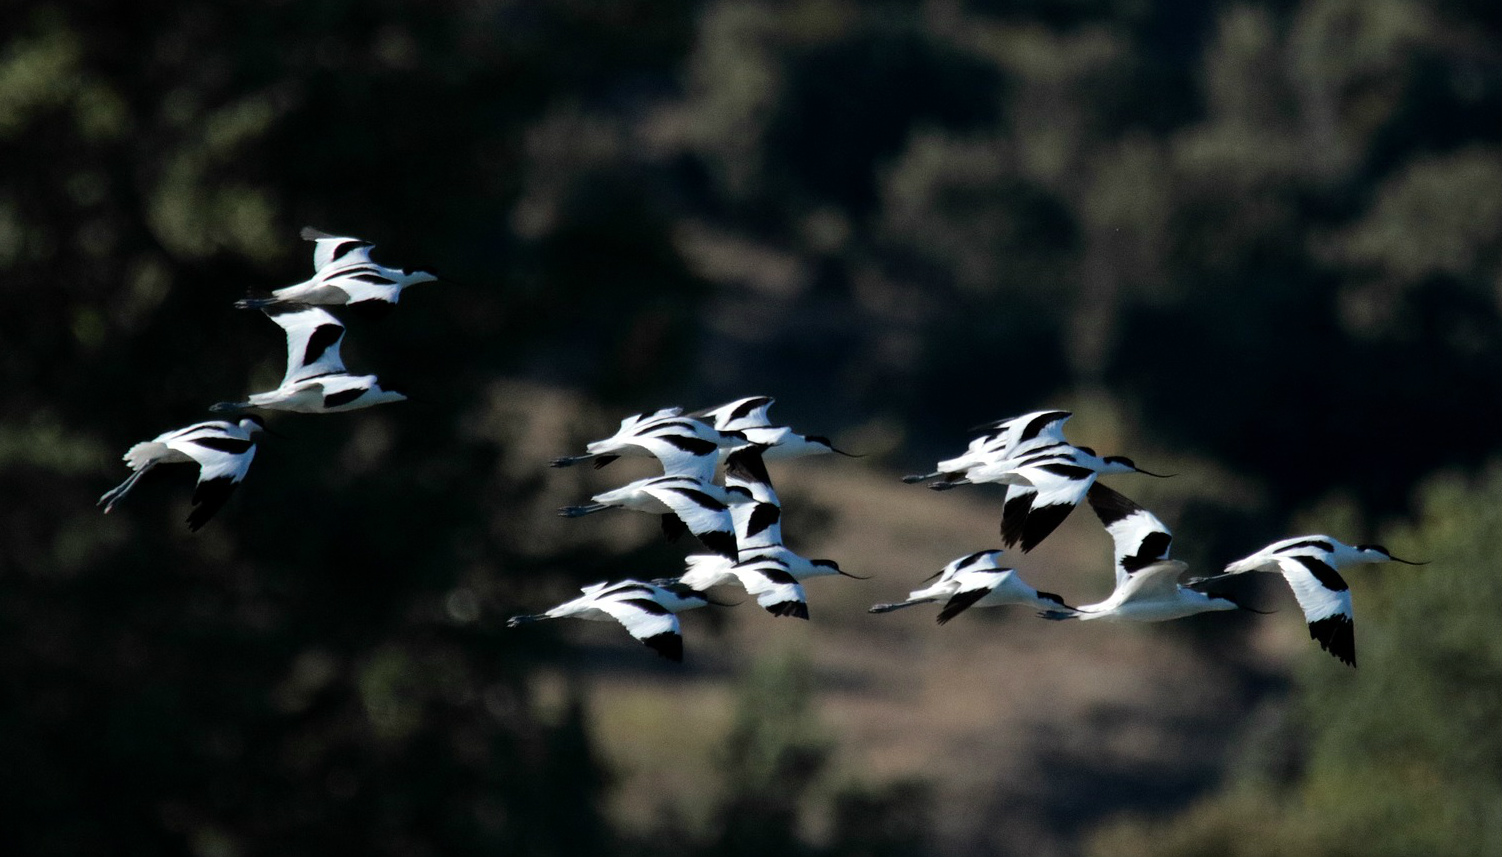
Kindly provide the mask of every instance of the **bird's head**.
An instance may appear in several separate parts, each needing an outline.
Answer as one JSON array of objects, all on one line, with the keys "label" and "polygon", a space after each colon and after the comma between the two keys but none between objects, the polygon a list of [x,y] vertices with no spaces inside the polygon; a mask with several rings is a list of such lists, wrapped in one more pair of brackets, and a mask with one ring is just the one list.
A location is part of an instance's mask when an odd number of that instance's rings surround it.
[{"label": "bird's head", "polygon": [[824,436],[810,435],[806,435],[805,440],[810,444],[820,448],[825,451],[848,457],[863,457],[863,454],[854,454],[840,449],[834,446],[829,438]]},{"label": "bird's head", "polygon": [[841,569],[836,561],[829,559],[813,559],[809,562],[814,568],[813,575],[832,575],[836,574],[860,580],[869,579],[868,577],[854,575]]},{"label": "bird's head", "polygon": [[1108,468],[1101,470],[1102,474],[1125,473],[1134,472],[1159,478],[1170,478],[1173,474],[1160,474],[1143,469],[1136,465],[1128,456],[1108,456],[1103,459]]},{"label": "bird's head", "polygon": [[1411,565],[1425,565],[1428,561],[1412,561],[1396,557],[1386,548],[1379,544],[1363,544],[1355,546],[1357,551],[1366,562],[1396,562]]}]

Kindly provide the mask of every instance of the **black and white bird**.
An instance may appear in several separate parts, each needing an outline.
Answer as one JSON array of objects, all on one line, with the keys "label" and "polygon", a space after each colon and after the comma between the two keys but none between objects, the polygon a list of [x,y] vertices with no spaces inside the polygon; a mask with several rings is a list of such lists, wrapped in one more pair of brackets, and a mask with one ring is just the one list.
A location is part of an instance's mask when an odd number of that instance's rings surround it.
[{"label": "black and white bird", "polygon": [[733,522],[728,505],[729,499],[721,486],[691,476],[665,475],[635,481],[619,488],[593,495],[591,504],[562,507],[558,513],[565,517],[578,517],[613,508],[625,508],[661,516],[664,533],[670,540],[675,540],[685,529],[693,533],[708,550],[732,560],[739,560]]},{"label": "black and white bird", "polygon": [[712,556],[691,556],[683,581],[699,589],[736,580],[765,608],[774,614],[808,618],[805,594],[800,582],[813,577],[840,575],[860,579],[865,578],[845,572],[835,560],[806,558],[784,546],[781,533],[781,507],[762,458],[765,447],[753,444],[738,449],[727,457],[725,473],[726,492],[739,550],[738,560]]},{"label": "black and white bird", "polygon": [[345,326],[327,311],[318,307],[290,304],[267,307],[264,312],[285,331],[287,338],[287,369],[281,384],[274,390],[253,394],[245,402],[216,404],[210,410],[223,413],[232,413],[251,408],[309,413],[331,413],[353,410],[407,399],[405,395],[380,385],[374,375],[355,376],[348,373],[340,355],[340,346],[345,333]]},{"label": "black and white bird", "polygon": [[623,625],[630,634],[663,657],[676,662],[683,661],[683,642],[677,613],[711,603],[705,594],[675,581],[661,580],[645,583],[633,579],[615,583],[597,583],[581,588],[583,595],[540,614],[512,616],[507,622],[509,628],[547,619],[574,618],[596,621],[616,621]]},{"label": "black and white bird", "polygon": [[236,307],[244,309],[263,309],[294,304],[336,306],[383,311],[395,306],[406,287],[439,280],[432,273],[391,268],[373,262],[370,255],[373,244],[356,238],[331,235],[306,226],[300,234],[306,240],[314,242],[314,276],[304,282],[274,290],[269,297],[248,297],[236,302]]},{"label": "black and white bird", "polygon": [[764,447],[761,454],[765,460],[778,460],[804,456],[834,453],[849,457],[861,457],[835,447],[828,437],[801,434],[785,425],[776,425],[771,422],[768,412],[775,399],[764,396],[752,396],[697,412],[692,415],[709,422],[723,434],[743,436],[745,442]]},{"label": "black and white bird", "polygon": [[1062,431],[1063,424],[1072,416],[1071,412],[1054,410],[1034,412],[974,427],[972,431],[985,432],[972,440],[963,455],[938,462],[934,471],[928,474],[904,476],[903,481],[910,484],[937,479],[946,482],[962,479],[970,469],[1045,445],[1065,443]]},{"label": "black and white bird", "polygon": [[1187,569],[1186,563],[1168,558],[1173,536],[1158,518],[1137,504],[1109,487],[1097,483],[1088,490],[1088,502],[1114,541],[1116,587],[1108,598],[1098,603],[1079,606],[1072,611],[1044,611],[1039,615],[1054,620],[1073,619],[1118,622],[1153,622],[1177,619],[1204,612],[1249,609],[1228,597],[1208,594],[1178,583],[1179,576]]},{"label": "black and white bird", "polygon": [[585,454],[555,458],[549,463],[554,467],[566,467],[592,460],[596,469],[604,467],[621,457],[656,457],[664,462],[665,474],[674,472],[669,467],[675,452],[688,457],[681,461],[708,459],[709,474],[702,473],[699,464],[688,469],[707,481],[711,477],[717,460],[716,455],[722,447],[746,442],[743,437],[725,435],[706,422],[682,415],[682,408],[671,407],[648,413],[632,415],[622,420],[616,433],[610,437],[587,443]]},{"label": "black and white bird", "polygon": [[1349,586],[1337,571],[1341,568],[1366,563],[1397,562],[1412,565],[1426,564],[1394,557],[1384,546],[1374,544],[1348,545],[1325,535],[1308,535],[1281,540],[1251,555],[1228,564],[1223,574],[1203,579],[1195,583],[1205,583],[1248,572],[1275,572],[1283,575],[1304,613],[1311,637],[1333,656],[1352,667],[1356,667],[1353,606]]},{"label": "black and white bird", "polygon": [[122,458],[134,472],[122,483],[102,496],[98,502],[107,514],[149,470],[160,464],[195,463],[201,468],[192,500],[193,507],[187,519],[190,530],[197,531],[221,509],[248,471],[256,450],[255,434],[265,429],[264,421],[257,415],[247,415],[235,422],[208,421],[164,433],[151,440],[133,445]]},{"label": "black and white bird", "polygon": [[936,621],[942,625],[970,607],[988,607],[1012,604],[1028,606],[1042,611],[1074,611],[1056,594],[1038,591],[1021,579],[1014,570],[1001,565],[1002,549],[980,551],[951,561],[937,574],[938,580],[929,586],[912,591],[905,601],[873,605],[868,612],[883,613],[921,604],[944,602]]}]

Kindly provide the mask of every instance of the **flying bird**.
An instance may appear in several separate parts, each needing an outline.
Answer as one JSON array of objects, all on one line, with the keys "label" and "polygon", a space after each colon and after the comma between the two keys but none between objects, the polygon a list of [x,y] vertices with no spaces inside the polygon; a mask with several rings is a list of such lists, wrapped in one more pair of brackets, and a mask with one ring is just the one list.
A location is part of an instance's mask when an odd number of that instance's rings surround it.
[{"label": "flying bird", "polygon": [[360,239],[330,235],[306,226],[301,233],[303,239],[314,242],[314,276],[304,282],[274,290],[269,297],[250,297],[237,301],[235,307],[245,309],[264,309],[295,304],[350,307],[357,309],[388,310],[396,305],[403,290],[410,286],[438,280],[432,273],[391,268],[374,263],[369,254],[374,245]]},{"label": "flying bird", "polygon": [[1249,556],[1228,564],[1223,574],[1192,582],[1201,584],[1248,572],[1275,572],[1283,575],[1304,613],[1311,637],[1333,656],[1352,667],[1356,667],[1353,606],[1348,584],[1338,573],[1338,569],[1364,563],[1397,562],[1412,565],[1427,564],[1395,557],[1384,546],[1372,544],[1351,546],[1324,535],[1310,535],[1281,540]]},{"label": "flying bird", "polygon": [[253,394],[244,402],[224,402],[214,405],[211,410],[222,413],[234,413],[250,408],[308,413],[331,413],[359,409],[383,403],[406,400],[406,395],[380,385],[374,375],[355,376],[348,373],[340,355],[340,347],[345,331],[344,325],[323,308],[294,304],[267,307],[264,313],[285,330],[287,338],[287,369],[281,384],[274,390]]},{"label": "flying bird", "polygon": [[1069,412],[1053,410],[1035,412],[974,427],[972,431],[985,432],[972,440],[964,454],[937,463],[935,471],[927,474],[904,476],[903,481],[910,484],[937,479],[947,482],[962,479],[969,469],[1047,444],[1065,444],[1062,432],[1063,424],[1073,415]]},{"label": "flying bird", "polygon": [[615,583],[597,583],[581,588],[583,595],[540,614],[512,616],[507,622],[509,628],[548,619],[575,618],[596,621],[615,621],[623,625],[630,634],[668,660],[679,662],[683,661],[683,647],[678,612],[707,605],[711,602],[703,593],[675,581],[659,580],[648,583],[635,580],[627,580]]},{"label": "flying bird", "polygon": [[1172,540],[1171,532],[1151,513],[1113,489],[1098,483],[1089,487],[1088,502],[1113,539],[1116,586],[1110,596],[1101,602],[1079,606],[1072,611],[1045,610],[1039,614],[1048,619],[1101,620],[1115,622],[1153,622],[1177,619],[1204,612],[1249,609],[1228,597],[1208,594],[1179,584],[1178,580],[1188,564],[1169,558]]},{"label": "flying bird", "polygon": [[708,455],[709,474],[702,474],[697,463],[687,469],[706,480],[710,479],[717,459],[713,456],[723,447],[744,443],[745,439],[737,435],[725,435],[706,422],[682,415],[682,408],[670,407],[647,413],[632,415],[622,420],[616,433],[609,437],[587,443],[586,454],[554,458],[550,463],[552,467],[566,467],[592,460],[596,469],[606,466],[621,457],[656,457],[664,461],[665,474],[676,451],[696,460]]},{"label": "flying bird", "polygon": [[752,396],[693,413],[695,417],[711,422],[719,432],[743,437],[742,442],[756,444],[766,448],[761,453],[765,460],[778,460],[804,456],[834,453],[849,457],[861,457],[835,447],[827,436],[801,434],[785,425],[776,425],[771,422],[768,412],[775,399],[764,396]]},{"label": "flying bird", "polygon": [[713,483],[687,476],[660,476],[638,480],[620,488],[594,495],[590,504],[562,507],[558,513],[565,517],[578,517],[613,508],[624,508],[660,515],[665,536],[674,541],[684,529],[692,532],[705,547],[715,553],[733,560],[738,559],[734,527],[724,489]]},{"label": "flying bird", "polygon": [[1036,590],[1020,578],[1013,569],[1002,567],[1000,563],[1003,550],[994,549],[980,551],[951,561],[936,575],[939,579],[930,586],[912,591],[905,601],[873,605],[868,612],[883,613],[921,604],[945,602],[937,617],[938,624],[944,624],[968,608],[1018,604],[1049,611],[1074,611],[1059,595]]},{"label": "flying bird", "polygon": [[151,440],[133,445],[122,457],[133,472],[123,483],[102,495],[98,502],[108,514],[146,473],[159,464],[196,463],[200,471],[192,500],[193,508],[186,520],[191,531],[197,531],[220,510],[245,476],[254,457],[256,445],[253,435],[265,429],[263,420],[257,415],[247,415],[236,422],[208,421],[164,433]]}]

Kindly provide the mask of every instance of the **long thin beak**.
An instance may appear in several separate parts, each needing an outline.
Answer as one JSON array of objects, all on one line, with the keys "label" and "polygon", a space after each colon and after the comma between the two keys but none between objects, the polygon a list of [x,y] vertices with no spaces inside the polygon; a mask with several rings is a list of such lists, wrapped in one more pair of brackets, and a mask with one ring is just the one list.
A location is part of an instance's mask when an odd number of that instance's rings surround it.
[{"label": "long thin beak", "polygon": [[872,578],[869,576],[862,576],[856,575],[837,569],[838,573],[844,576],[859,580],[865,580]]},{"label": "long thin beak", "polygon": [[1158,478],[1172,478],[1176,474],[1160,474],[1140,468],[1136,468],[1136,472]]},{"label": "long thin beak", "polygon": [[848,452],[832,446],[830,446],[831,451],[842,456],[856,458],[866,457],[866,454],[857,454]]},{"label": "long thin beak", "polygon": [[1396,562],[1409,565],[1420,566],[1429,564],[1430,561],[1410,561],[1393,556],[1389,554],[1389,559]]}]

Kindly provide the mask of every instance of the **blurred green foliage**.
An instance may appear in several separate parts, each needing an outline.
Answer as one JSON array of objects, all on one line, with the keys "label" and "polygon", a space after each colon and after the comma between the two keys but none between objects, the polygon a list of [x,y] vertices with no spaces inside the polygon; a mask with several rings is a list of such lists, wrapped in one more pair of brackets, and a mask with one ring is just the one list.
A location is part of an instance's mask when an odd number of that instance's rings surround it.
[{"label": "blurred green foliage", "polygon": [[[1390,532],[1387,545],[1431,561],[1424,569],[1354,571],[1361,673],[1333,671],[1312,655],[1297,682],[1291,722],[1258,737],[1243,753],[1244,763],[1220,793],[1183,814],[1152,823],[1126,822],[1098,835],[1091,854],[1170,857],[1194,855],[1467,855],[1495,853],[1502,844],[1502,736],[1495,726],[1502,718],[1502,641],[1497,638],[1495,605],[1502,591],[1494,566],[1502,544],[1502,469],[1494,464],[1479,476],[1441,475],[1421,488],[1417,522]],[[1269,761],[1292,743],[1301,762],[1291,770]]]},{"label": "blurred green foliage", "polygon": [[[1427,474],[1491,455],[1502,379],[1502,26],[1484,0],[846,2],[841,0],[339,1],[204,4],[55,0],[0,6],[0,736],[0,824],[12,849],[29,854],[576,854],[628,849],[598,810],[611,781],[594,758],[579,707],[556,723],[536,714],[527,677],[557,648],[546,635],[508,636],[496,621],[523,596],[538,599],[631,562],[670,567],[677,554],[653,544],[583,549],[532,523],[547,514],[540,463],[516,458],[549,390],[566,389],[601,426],[630,408],[775,393],[789,413],[833,430],[877,418],[902,429],[915,462],[951,446],[957,428],[1059,401],[1105,401],[1138,434],[1224,468],[1273,502],[1217,512],[1221,540],[1276,536],[1291,511],[1338,491],[1372,515],[1399,511]],[[390,322],[352,327],[345,356],[428,401],[326,419],[278,420],[240,496],[196,538],[184,531],[189,476],[156,474],[107,519],[92,504],[124,472],[115,455],[279,374],[283,345],[266,319],[229,309],[234,297],[306,277],[303,224],[376,240],[378,260],[436,269],[454,282],[414,292]],[[1361,612],[1363,673],[1307,697],[1342,709],[1365,740],[1401,741],[1358,778],[1391,800],[1343,802],[1352,753],[1317,739],[1296,795],[1317,808],[1305,844],[1361,824],[1351,813],[1419,807],[1422,782],[1468,784],[1431,816],[1496,831],[1492,750],[1443,743],[1459,716],[1483,724],[1487,636],[1478,621],[1390,643],[1434,596],[1416,592]],[[828,854],[905,853],[922,847],[920,800],[850,791],[834,811]],[[768,727],[748,721],[737,734],[745,802],[728,806],[724,829],[785,830],[790,771],[758,760]],[[1454,546],[1484,537],[1482,511],[1456,509]],[[1284,817],[1288,796],[1262,791],[1244,799],[1264,817]],[[1413,719],[1385,720],[1377,700],[1411,692]],[[1464,588],[1444,610],[1487,604]],[[1431,511],[1415,544],[1447,524]]]}]

